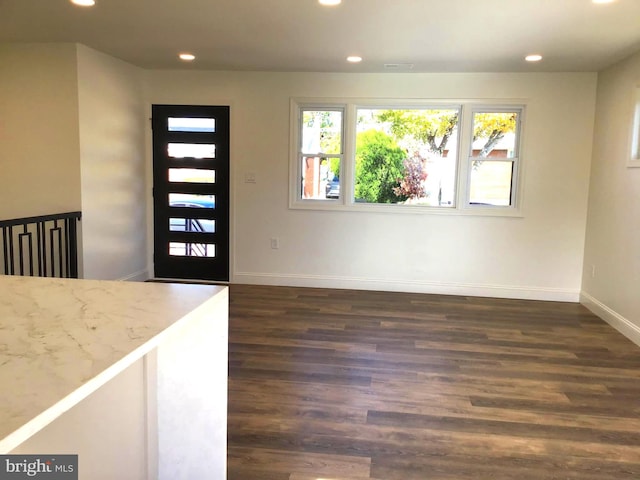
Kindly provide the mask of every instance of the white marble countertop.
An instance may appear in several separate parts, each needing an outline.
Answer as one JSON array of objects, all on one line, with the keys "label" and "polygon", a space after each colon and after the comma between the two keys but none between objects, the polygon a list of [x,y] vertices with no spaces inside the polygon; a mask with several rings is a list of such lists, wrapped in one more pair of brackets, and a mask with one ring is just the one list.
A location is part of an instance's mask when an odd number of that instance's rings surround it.
[{"label": "white marble countertop", "polygon": [[119,282],[4,276],[0,275],[0,454],[7,453],[79,402],[151,350],[182,321],[188,321],[189,313],[199,308],[206,308],[207,301],[221,292],[227,287],[155,283]]}]

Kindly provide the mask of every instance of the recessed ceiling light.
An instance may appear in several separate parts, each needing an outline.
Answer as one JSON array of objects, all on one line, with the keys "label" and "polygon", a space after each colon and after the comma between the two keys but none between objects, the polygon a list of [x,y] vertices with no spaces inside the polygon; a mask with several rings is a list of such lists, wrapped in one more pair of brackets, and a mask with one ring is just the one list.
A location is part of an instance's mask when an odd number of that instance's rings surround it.
[{"label": "recessed ceiling light", "polygon": [[72,3],[78,6],[88,7],[89,6],[94,6],[95,4],[95,0],[71,0],[71,4]]},{"label": "recessed ceiling light", "polygon": [[321,5],[328,6],[333,6],[338,5],[340,4],[342,0],[318,0]]},{"label": "recessed ceiling light", "polygon": [[180,53],[179,56],[180,59],[184,61],[192,61],[195,59],[195,55],[188,53]]},{"label": "recessed ceiling light", "polygon": [[348,56],[346,60],[351,63],[358,63],[362,61],[362,57],[353,55],[355,56]]},{"label": "recessed ceiling light", "polygon": [[525,58],[526,61],[531,62],[537,62],[542,60],[542,55],[536,54],[530,54],[532,55],[527,55]]},{"label": "recessed ceiling light", "polygon": [[595,4],[603,4],[612,3],[616,0],[593,0],[591,1]]}]

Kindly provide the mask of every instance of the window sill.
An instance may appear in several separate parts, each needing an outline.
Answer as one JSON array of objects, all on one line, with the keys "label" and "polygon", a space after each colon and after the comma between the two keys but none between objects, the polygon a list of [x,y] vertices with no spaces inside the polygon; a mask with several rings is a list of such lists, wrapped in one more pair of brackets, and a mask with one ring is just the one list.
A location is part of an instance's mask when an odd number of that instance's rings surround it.
[{"label": "window sill", "polygon": [[476,206],[454,207],[438,207],[411,205],[355,204],[344,204],[339,200],[306,200],[290,203],[289,208],[293,210],[322,211],[345,212],[378,213],[425,215],[466,216],[496,217],[524,218],[521,209],[506,207],[484,207]]}]

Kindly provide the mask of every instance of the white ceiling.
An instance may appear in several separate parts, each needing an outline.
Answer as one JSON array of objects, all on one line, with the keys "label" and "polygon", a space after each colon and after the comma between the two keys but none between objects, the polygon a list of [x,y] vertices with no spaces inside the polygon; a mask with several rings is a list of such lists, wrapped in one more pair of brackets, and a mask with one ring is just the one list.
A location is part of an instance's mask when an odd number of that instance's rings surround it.
[{"label": "white ceiling", "polygon": [[[0,0],[0,42],[78,42],[145,68],[177,68],[231,70],[386,72],[384,64],[413,64],[415,72],[598,71],[640,49],[640,0],[618,0],[612,4],[596,5],[590,0],[345,0],[337,7],[322,7],[314,0],[97,0],[96,7],[77,8],[66,0]],[[198,58],[191,65],[176,60],[179,51],[192,51]],[[525,63],[522,58],[528,53],[542,53],[545,59],[537,64]],[[362,55],[364,62],[356,65],[345,63],[345,57],[352,54]]]}]

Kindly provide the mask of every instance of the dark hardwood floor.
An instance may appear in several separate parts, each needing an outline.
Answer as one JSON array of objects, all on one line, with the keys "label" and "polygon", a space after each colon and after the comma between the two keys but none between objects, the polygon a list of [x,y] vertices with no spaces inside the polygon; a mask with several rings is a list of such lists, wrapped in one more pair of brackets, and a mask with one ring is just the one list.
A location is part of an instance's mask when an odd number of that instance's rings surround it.
[{"label": "dark hardwood floor", "polygon": [[240,480],[399,479],[405,480],[474,479],[513,480],[579,479],[584,480],[640,479],[640,349],[579,304],[394,293],[234,285],[230,287],[230,357],[228,439],[228,478]]}]

